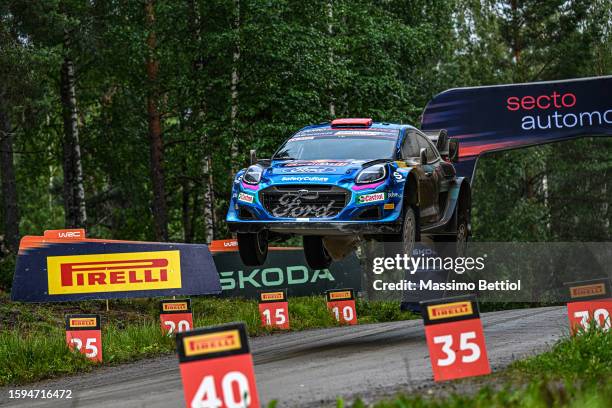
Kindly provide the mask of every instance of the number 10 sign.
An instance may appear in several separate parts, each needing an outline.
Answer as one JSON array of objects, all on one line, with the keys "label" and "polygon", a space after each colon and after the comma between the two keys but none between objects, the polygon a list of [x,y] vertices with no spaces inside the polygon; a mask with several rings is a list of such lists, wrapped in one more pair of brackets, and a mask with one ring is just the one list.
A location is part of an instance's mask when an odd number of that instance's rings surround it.
[{"label": "number 10 sign", "polygon": [[427,342],[435,381],[442,381],[472,376],[485,375],[491,372],[487,355],[483,330],[479,315],[477,302],[473,296],[468,296],[421,302]]}]

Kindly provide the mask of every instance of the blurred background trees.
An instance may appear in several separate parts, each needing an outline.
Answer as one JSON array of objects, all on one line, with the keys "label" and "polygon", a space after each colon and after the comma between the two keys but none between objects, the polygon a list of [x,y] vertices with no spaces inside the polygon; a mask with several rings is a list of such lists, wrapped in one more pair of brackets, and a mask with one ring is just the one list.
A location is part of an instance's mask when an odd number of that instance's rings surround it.
[{"label": "blurred background trees", "polygon": [[[269,156],[284,139],[304,125],[346,116],[370,116],[377,120],[417,124],[424,105],[435,94],[452,87],[571,78],[612,74],[612,3],[604,0],[470,0],[462,1],[268,0],[147,0],[126,2],[111,0],[4,0],[0,6],[0,164],[4,252],[14,252],[22,234],[40,234],[44,229],[85,226],[90,236],[124,239],[200,242],[229,237],[224,221],[234,171],[247,165],[249,149],[256,148],[260,157]],[[612,139],[586,139],[487,156],[479,162],[474,190],[474,228],[478,240],[571,240],[598,241],[611,239]]]}]

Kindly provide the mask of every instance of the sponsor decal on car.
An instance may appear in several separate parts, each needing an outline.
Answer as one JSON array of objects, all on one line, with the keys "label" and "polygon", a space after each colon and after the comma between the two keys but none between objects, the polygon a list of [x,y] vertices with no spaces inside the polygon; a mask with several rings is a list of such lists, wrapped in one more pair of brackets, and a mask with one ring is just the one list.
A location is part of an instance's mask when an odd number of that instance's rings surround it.
[{"label": "sponsor decal on car", "polygon": [[238,201],[249,203],[253,203],[254,199],[254,196],[252,195],[241,192],[240,192],[238,196]]},{"label": "sponsor decal on car", "polygon": [[378,193],[376,193],[366,194],[358,196],[357,201],[358,204],[370,203],[375,202],[384,201],[386,198],[386,193],[382,192]]},{"label": "sponsor decal on car", "polygon": [[300,182],[304,181],[325,182],[326,182],[330,179],[328,177],[308,176],[288,176],[286,177],[282,177],[281,180],[282,181]]},{"label": "sponsor decal on car", "polygon": [[74,294],[87,293],[152,290],[161,289],[182,288],[181,279],[180,251],[162,251],[63,256],[47,256],[48,284],[48,294]]},{"label": "sponsor decal on car", "polygon": [[393,176],[397,181],[402,181],[404,180],[404,176],[400,173],[399,172],[395,172],[394,171]]},{"label": "sponsor decal on car", "polygon": [[292,167],[313,166],[335,166],[340,167],[345,166],[351,164],[351,161],[321,160],[312,160],[308,161],[298,161],[286,163],[283,167]]},{"label": "sponsor decal on car", "polygon": [[336,169],[331,167],[291,167],[293,168],[288,168],[283,170],[283,173],[332,173],[336,172]]}]

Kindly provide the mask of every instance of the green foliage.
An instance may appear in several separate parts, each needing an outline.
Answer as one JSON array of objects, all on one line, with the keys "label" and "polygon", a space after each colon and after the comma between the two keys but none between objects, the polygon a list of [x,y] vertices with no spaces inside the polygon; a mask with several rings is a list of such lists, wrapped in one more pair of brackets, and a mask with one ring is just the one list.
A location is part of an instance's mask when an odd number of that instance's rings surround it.
[{"label": "green foliage", "polygon": [[[159,0],[154,1],[161,120],[164,149],[164,171],[171,241],[204,242],[212,222],[215,238],[229,236],[224,221],[234,171],[248,163],[248,149],[257,148],[260,157],[269,157],[284,139],[304,125],[328,120],[335,116],[371,116],[378,120],[418,124],[423,107],[432,96],[448,88],[612,74],[612,5],[602,0],[500,2],[496,0],[438,1],[393,0],[375,3],[363,0],[268,1],[224,0],[178,2]],[[60,95],[60,66],[67,55],[75,62],[76,90],[89,234],[96,237],[141,240],[154,240],[146,99],[149,87],[145,71],[148,29],[142,2],[8,1],[0,6],[0,71],[14,136],[15,165],[22,234],[39,234],[45,229],[63,227],[63,122]],[[474,238],[483,241],[606,241],[612,238],[610,139],[593,138],[484,156],[478,163],[474,188]],[[213,219],[203,211],[212,201]],[[3,276],[1,285],[6,288],[11,276]],[[213,197],[204,194],[212,186]]]},{"label": "green foliage", "polygon": [[[377,408],[403,408],[407,407],[424,408],[495,407],[501,408],[518,407],[544,408],[549,407],[585,407],[601,408],[608,407],[612,397],[612,381],[610,380],[612,372],[612,333],[593,328],[571,339],[563,339],[555,345],[552,350],[534,357],[517,361],[504,371],[494,377],[491,386],[486,386],[473,392],[453,393],[447,397],[437,398],[433,396],[400,395],[393,399],[382,401],[371,405]],[[351,407],[358,408],[369,406],[358,400]],[[463,380],[466,388],[471,386],[465,382],[471,380]],[[344,402],[340,400],[337,406],[344,406]]]}]

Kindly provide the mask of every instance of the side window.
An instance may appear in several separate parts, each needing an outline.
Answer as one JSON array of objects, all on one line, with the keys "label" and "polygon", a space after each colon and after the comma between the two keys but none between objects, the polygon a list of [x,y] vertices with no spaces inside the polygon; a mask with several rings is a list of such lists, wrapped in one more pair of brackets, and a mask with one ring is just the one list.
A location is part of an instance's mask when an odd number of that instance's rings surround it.
[{"label": "side window", "polygon": [[404,141],[401,148],[401,153],[403,159],[414,157],[419,157],[420,148],[419,146],[416,132],[407,131]]},{"label": "side window", "polygon": [[430,140],[424,135],[418,134],[419,153],[421,148],[427,148],[427,160],[429,163],[434,162],[440,158],[438,154],[437,150]]}]

